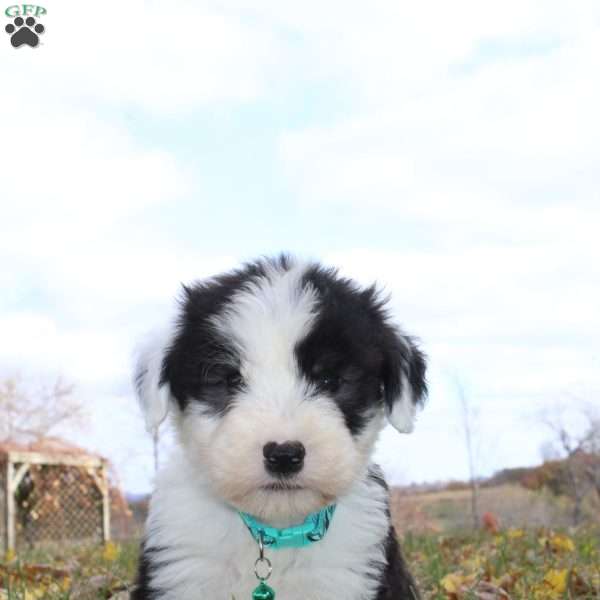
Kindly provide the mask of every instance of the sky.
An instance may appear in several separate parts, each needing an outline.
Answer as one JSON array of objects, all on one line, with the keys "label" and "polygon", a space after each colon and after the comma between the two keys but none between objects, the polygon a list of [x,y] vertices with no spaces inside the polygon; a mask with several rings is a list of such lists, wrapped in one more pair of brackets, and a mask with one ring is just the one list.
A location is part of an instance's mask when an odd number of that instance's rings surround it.
[{"label": "sky", "polygon": [[375,455],[394,484],[467,477],[467,464],[458,401],[460,387],[474,413],[478,473],[539,462],[541,445],[549,436],[538,415],[553,405],[598,402],[600,387],[600,4],[596,1],[473,1],[400,3],[386,0],[363,3],[272,0],[81,2],[43,0],[41,45],[14,49],[4,28],[12,20],[1,11],[0,52],[0,376],[20,375],[25,381],[49,382],[59,374],[73,383],[90,416],[88,428],[69,437],[112,459],[124,488],[136,494],[150,490],[153,472],[151,447],[130,384],[132,350],[141,336],[164,322],[180,284],[220,272],[257,256],[285,251],[331,264],[365,284],[376,281],[391,294],[393,315],[408,333],[418,336],[429,359],[430,399],[410,437],[385,429]]}]

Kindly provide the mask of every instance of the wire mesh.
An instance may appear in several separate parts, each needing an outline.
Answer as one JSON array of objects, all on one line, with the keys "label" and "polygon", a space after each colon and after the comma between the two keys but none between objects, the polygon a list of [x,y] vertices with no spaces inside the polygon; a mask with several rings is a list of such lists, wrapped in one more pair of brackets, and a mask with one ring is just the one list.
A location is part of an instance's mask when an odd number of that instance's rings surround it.
[{"label": "wire mesh", "polygon": [[16,513],[15,517],[16,545],[17,549],[31,547],[45,543],[90,543],[102,541],[102,495],[93,478],[85,467],[34,464],[29,466],[18,487],[15,495]]}]

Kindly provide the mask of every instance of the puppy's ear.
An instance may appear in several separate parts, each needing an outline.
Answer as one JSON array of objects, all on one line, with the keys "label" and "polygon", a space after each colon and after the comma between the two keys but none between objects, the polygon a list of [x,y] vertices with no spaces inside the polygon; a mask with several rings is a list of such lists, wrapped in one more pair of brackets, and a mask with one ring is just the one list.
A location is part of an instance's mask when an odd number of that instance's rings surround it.
[{"label": "puppy's ear", "polygon": [[164,331],[147,337],[138,347],[135,353],[133,379],[137,397],[145,419],[146,428],[150,433],[154,432],[167,417],[170,401],[170,389],[168,384],[162,380],[163,364],[165,354],[170,344],[171,337],[170,332]]},{"label": "puppy's ear", "polygon": [[426,367],[426,358],[410,337],[402,335],[399,331],[390,331],[386,343],[383,376],[384,397],[387,417],[392,426],[402,433],[408,433],[413,432],[416,415],[417,407],[422,405],[427,394],[427,387],[425,375]]}]

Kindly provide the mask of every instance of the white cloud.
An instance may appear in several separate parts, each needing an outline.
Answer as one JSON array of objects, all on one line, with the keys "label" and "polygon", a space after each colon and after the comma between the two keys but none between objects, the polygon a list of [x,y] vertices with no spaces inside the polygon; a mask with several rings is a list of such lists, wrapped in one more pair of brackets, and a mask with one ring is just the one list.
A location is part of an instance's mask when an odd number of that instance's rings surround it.
[{"label": "white cloud", "polygon": [[[308,211],[328,206],[370,217],[368,227],[375,228],[378,214],[383,238],[378,250],[355,239],[328,259],[365,283],[378,279],[392,295],[394,312],[410,333],[420,336],[431,359],[432,398],[412,439],[402,440],[386,432],[378,455],[391,473],[414,479],[465,475],[465,459],[455,417],[455,395],[449,382],[456,373],[467,378],[482,415],[481,429],[489,439],[499,440],[484,469],[537,460],[543,431],[529,420],[538,407],[583,387],[589,396],[599,389],[597,341],[600,330],[600,292],[594,275],[600,248],[598,239],[600,164],[596,141],[600,135],[600,79],[600,22],[597,4],[587,3],[574,10],[561,4],[513,3],[498,5],[466,2],[449,5],[426,3],[386,10],[383,2],[359,25],[330,21],[324,26],[330,39],[341,40],[335,56],[337,67],[348,66],[361,105],[353,114],[326,125],[283,133],[280,142],[281,162]],[[387,248],[395,226],[399,250]],[[372,20],[385,16],[382,27],[372,27]],[[320,31],[313,33],[324,46],[327,37]],[[430,448],[445,447],[443,459]]]},{"label": "white cloud", "polygon": [[[514,230],[513,237],[535,237],[541,229],[554,235],[559,226],[576,224],[590,234],[589,219],[581,219],[585,210],[598,220],[599,159],[595,144],[600,134],[600,84],[596,75],[600,68],[600,18],[598,6],[586,2],[576,10],[561,4],[513,3],[499,5],[465,2],[443,6],[439,3],[422,3],[409,9],[401,5],[387,17],[384,29],[371,28],[368,16],[364,26],[347,27],[348,35],[364,40],[346,47],[346,61],[361,71],[352,74],[357,95],[369,96],[350,117],[322,126],[283,134],[280,149],[283,164],[306,204],[332,203],[389,210],[397,218],[415,218],[465,228],[484,227],[485,232]],[[480,52],[478,68],[462,72],[459,64],[478,52],[478,43],[488,40],[496,43],[493,57]],[[526,48],[540,38],[556,41],[530,54]],[[346,30],[340,22],[337,33],[343,41]],[[507,51],[519,39],[524,49]],[[406,62],[411,64],[418,73],[405,73]],[[404,19],[404,11],[415,12]]]},{"label": "white cloud", "polygon": [[349,84],[357,100],[361,100],[373,107],[387,107],[400,114],[404,113],[404,102],[421,102],[429,94],[445,93],[453,69],[472,61],[485,43],[503,47],[508,45],[513,56],[515,46],[528,52],[556,41],[571,42],[589,34],[594,37],[600,11],[597,2],[585,0],[572,7],[557,0],[541,3],[531,0],[512,0],[496,4],[474,0],[460,0],[451,3],[429,0],[417,3],[401,3],[385,0],[365,4],[334,1],[326,3],[310,0],[299,4],[274,0],[260,0],[250,5],[242,0],[236,0],[220,8],[234,15],[244,14],[261,23],[286,32],[303,41],[301,47],[306,70]]},{"label": "white cloud", "polygon": [[59,374],[76,384],[77,392],[94,410],[93,430],[85,435],[111,456],[117,456],[128,443],[128,427],[107,428],[103,413],[131,423],[137,410],[129,389],[131,350],[139,334],[161,322],[180,283],[230,267],[231,259],[206,256],[171,245],[161,226],[149,227],[145,214],[150,211],[176,212],[180,200],[194,195],[202,203],[201,173],[191,170],[181,157],[134,133],[122,111],[140,109],[162,115],[190,110],[217,100],[242,100],[259,94],[268,36],[259,38],[237,21],[206,13],[191,3],[183,3],[179,12],[138,3],[124,5],[110,1],[99,7],[49,2],[42,47],[14,49],[8,43],[1,46],[0,55],[8,91],[0,96],[0,113],[5,115],[0,146],[2,218],[0,222],[0,284],[3,290],[0,319],[0,374],[22,373],[23,377],[50,379]]},{"label": "white cloud", "polygon": [[85,4],[69,1],[48,0],[45,5],[48,12],[43,18],[46,30],[41,39],[43,44],[35,53],[16,51],[7,43],[2,49],[5,79],[34,99],[44,93],[44,103],[93,105],[118,109],[141,109],[154,113],[177,115],[213,102],[256,98],[262,93],[269,76],[269,67],[277,62],[277,42],[272,32],[246,25],[233,16],[225,17],[201,4],[190,1],[158,3],[135,0],[125,3],[110,0],[99,5]]}]

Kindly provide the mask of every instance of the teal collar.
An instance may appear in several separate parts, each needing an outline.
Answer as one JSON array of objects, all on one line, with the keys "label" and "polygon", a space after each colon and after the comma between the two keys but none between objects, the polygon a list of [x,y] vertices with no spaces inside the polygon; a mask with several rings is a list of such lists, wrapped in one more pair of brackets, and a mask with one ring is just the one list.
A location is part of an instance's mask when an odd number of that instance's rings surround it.
[{"label": "teal collar", "polygon": [[320,540],[325,536],[330,524],[337,505],[333,504],[315,513],[310,514],[302,524],[280,529],[263,524],[247,513],[239,512],[240,516],[255,540],[259,542],[261,538],[265,547],[276,549],[285,548],[302,548]]}]

